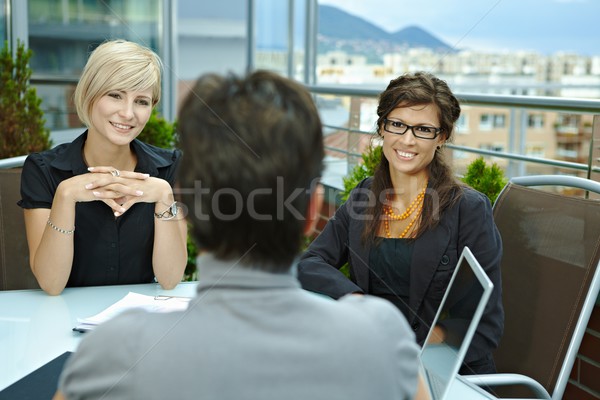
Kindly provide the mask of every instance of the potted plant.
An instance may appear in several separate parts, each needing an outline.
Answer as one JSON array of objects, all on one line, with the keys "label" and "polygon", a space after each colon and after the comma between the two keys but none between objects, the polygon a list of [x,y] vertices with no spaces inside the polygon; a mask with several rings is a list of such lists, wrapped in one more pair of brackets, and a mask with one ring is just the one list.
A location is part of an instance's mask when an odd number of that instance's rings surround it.
[{"label": "potted plant", "polygon": [[344,188],[343,192],[341,192],[340,197],[344,202],[348,197],[352,189],[361,181],[369,176],[373,176],[382,156],[382,147],[371,144],[361,156],[363,162],[355,166],[351,172],[347,176],[343,178]]},{"label": "potted plant", "polygon": [[478,191],[486,195],[493,204],[507,182],[504,172],[496,163],[491,163],[491,165],[487,165],[483,157],[479,157],[468,165],[466,173],[462,178],[462,181]]},{"label": "potted plant", "polygon": [[41,99],[37,96],[36,89],[30,86],[29,80],[32,73],[29,63],[32,53],[31,49],[26,50],[24,44],[18,41],[14,58],[6,40],[0,54],[0,158],[6,158],[24,155],[49,149],[51,145],[49,129],[45,127],[45,121],[41,107]]},{"label": "potted plant", "polygon": [[144,128],[137,138],[146,143],[163,148],[174,148],[178,143],[178,138],[176,132],[176,122],[171,123],[158,114],[158,111],[154,108],[149,119]]}]

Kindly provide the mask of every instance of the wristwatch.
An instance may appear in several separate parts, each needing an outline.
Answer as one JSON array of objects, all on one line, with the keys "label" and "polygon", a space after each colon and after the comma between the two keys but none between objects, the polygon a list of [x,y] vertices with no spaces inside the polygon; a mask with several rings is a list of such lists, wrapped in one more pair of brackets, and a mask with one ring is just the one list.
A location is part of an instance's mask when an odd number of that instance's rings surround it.
[{"label": "wristwatch", "polygon": [[175,201],[164,211],[160,213],[154,213],[155,217],[159,219],[165,220],[169,220],[173,219],[177,216],[178,212],[178,203],[179,202]]}]

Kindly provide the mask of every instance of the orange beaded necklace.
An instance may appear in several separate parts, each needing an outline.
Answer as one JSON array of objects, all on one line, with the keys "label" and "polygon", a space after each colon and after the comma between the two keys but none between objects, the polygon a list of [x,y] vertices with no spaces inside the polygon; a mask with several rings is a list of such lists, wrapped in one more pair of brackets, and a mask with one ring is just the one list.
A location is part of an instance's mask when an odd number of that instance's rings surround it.
[{"label": "orange beaded necklace", "polygon": [[404,238],[409,232],[422,212],[424,196],[427,188],[427,180],[424,186],[417,196],[402,214],[396,214],[390,205],[383,205],[383,212],[385,216],[384,223],[384,229],[387,238],[391,238],[390,221],[398,221],[405,220],[414,213],[414,216],[408,225],[398,237],[399,238]]}]

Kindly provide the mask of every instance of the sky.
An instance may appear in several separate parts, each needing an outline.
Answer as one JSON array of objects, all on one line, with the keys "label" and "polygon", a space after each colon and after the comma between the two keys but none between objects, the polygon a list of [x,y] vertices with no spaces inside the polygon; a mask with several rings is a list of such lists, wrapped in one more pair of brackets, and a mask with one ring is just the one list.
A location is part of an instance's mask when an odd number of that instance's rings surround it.
[{"label": "sky", "polygon": [[558,52],[574,52],[584,55],[600,55],[600,0],[318,0],[320,4],[333,5],[351,14],[359,16],[387,31],[393,32],[411,25],[418,25],[452,46],[477,50],[504,51],[531,50],[545,54],[552,54]]}]

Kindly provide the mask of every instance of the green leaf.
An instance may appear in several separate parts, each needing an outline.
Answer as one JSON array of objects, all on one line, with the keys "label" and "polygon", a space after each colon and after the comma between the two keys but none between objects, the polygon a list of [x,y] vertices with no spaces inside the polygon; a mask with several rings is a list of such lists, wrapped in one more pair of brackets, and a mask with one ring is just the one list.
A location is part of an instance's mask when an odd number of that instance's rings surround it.
[{"label": "green leaf", "polygon": [[51,147],[50,132],[45,126],[46,121],[41,107],[42,101],[37,95],[35,88],[31,87],[29,81],[32,71],[28,64],[33,52],[29,49],[26,50],[24,44],[18,40],[14,58],[6,40],[0,54],[0,158],[5,158],[24,155],[49,149]]},{"label": "green leaf", "polygon": [[507,184],[507,179],[503,171],[495,162],[488,166],[483,158],[484,157],[479,157],[470,163],[465,174],[462,179],[462,181],[474,189],[486,195],[493,204],[504,186]]},{"label": "green leaf", "polygon": [[143,130],[138,136],[138,139],[146,143],[154,145],[163,148],[173,148],[177,146],[176,123],[171,123],[158,114],[157,110],[153,109],[152,113],[149,120]]},{"label": "green leaf", "polygon": [[352,189],[362,180],[373,175],[380,162],[382,155],[382,146],[370,146],[362,155],[362,163],[355,166],[349,175],[343,178],[344,190],[340,195],[342,200],[346,201]]}]

